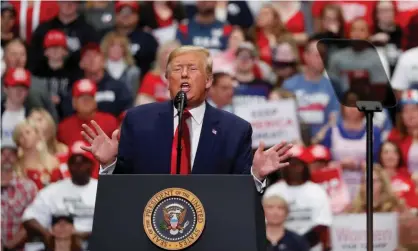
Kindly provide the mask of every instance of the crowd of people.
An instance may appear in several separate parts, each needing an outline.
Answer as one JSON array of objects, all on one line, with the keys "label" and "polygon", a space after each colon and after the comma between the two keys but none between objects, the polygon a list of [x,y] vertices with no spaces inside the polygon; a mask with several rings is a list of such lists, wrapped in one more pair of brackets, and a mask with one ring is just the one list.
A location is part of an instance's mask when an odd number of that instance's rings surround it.
[{"label": "crowd of people", "polygon": [[[209,48],[213,59],[213,83],[208,92],[207,103],[234,114],[239,107],[293,99],[297,105],[296,115],[299,122],[301,139],[294,143],[290,165],[269,178],[271,184],[263,196],[269,250],[332,250],[330,231],[333,216],[349,213],[364,213],[366,209],[365,174],[366,162],[366,140],[365,115],[354,106],[361,97],[349,88],[390,83],[398,101],[397,105],[374,115],[374,157],[373,178],[375,212],[395,212],[411,221],[418,218],[418,32],[418,1],[172,1],[1,1],[1,96],[1,242],[3,250],[30,250],[66,251],[84,250],[91,234],[99,168],[99,164],[91,154],[80,149],[86,143],[81,135],[82,125],[93,120],[110,137],[119,137],[113,132],[120,127],[126,111],[131,107],[170,100],[165,73],[168,55],[183,44]],[[374,47],[350,44],[321,47],[318,41],[325,38],[345,38],[370,42]],[[399,250],[418,242],[418,233],[415,240],[399,244]]]}]

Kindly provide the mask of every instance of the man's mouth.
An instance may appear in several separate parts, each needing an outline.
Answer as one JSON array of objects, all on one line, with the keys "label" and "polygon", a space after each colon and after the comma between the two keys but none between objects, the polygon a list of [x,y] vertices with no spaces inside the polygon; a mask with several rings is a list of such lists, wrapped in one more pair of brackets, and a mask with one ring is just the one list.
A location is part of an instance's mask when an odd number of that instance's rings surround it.
[{"label": "man's mouth", "polygon": [[180,87],[182,91],[186,93],[190,91],[190,84],[186,82],[183,83],[182,82]]}]

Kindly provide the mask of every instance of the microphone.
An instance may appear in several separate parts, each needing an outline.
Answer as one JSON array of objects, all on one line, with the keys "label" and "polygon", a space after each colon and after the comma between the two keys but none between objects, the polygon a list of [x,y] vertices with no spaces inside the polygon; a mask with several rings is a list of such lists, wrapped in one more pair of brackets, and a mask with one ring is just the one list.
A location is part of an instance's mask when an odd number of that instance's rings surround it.
[{"label": "microphone", "polygon": [[178,111],[178,135],[177,146],[176,167],[176,174],[180,174],[181,158],[181,153],[182,149],[181,145],[181,141],[183,130],[182,122],[183,118],[183,114],[184,110],[187,105],[187,97],[185,92],[181,91],[179,91],[175,97],[174,100],[174,105]]}]

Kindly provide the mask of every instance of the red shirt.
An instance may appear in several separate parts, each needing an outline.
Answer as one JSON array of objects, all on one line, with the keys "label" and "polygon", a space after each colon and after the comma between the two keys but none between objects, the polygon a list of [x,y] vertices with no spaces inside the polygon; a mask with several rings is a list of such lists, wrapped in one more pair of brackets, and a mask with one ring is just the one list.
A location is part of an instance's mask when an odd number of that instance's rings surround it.
[{"label": "red shirt", "polygon": [[[33,4],[24,9],[23,1],[9,1],[15,7],[16,13],[16,24],[19,30],[19,36],[25,40],[29,43],[31,39],[32,33],[36,28],[40,24],[45,22],[57,16],[59,11],[59,7],[56,1],[42,1],[36,0],[38,1],[33,1]],[[22,11],[26,12],[25,18],[20,21],[20,12]],[[34,8],[40,3],[39,9],[39,13],[36,17],[34,14],[38,8]]]},{"label": "red shirt", "polygon": [[393,128],[390,133],[388,137],[388,140],[395,142],[400,148],[402,155],[403,158],[406,164],[408,165],[409,161],[409,151],[412,145],[413,141],[412,136],[410,136],[402,137],[399,131],[395,128]]},{"label": "red shirt", "polygon": [[305,25],[304,16],[302,11],[297,11],[290,19],[289,18],[285,24],[286,27],[289,32],[294,33],[300,33],[305,31]]},{"label": "red shirt", "polygon": [[168,18],[164,20],[165,19],[163,19],[159,16],[157,10],[156,12],[156,8],[154,4],[153,7],[153,8],[157,23],[160,28],[166,27],[172,25],[173,23],[173,15],[172,15]]},{"label": "red shirt", "polygon": [[256,46],[258,47],[259,55],[260,60],[261,60],[269,64],[270,65],[272,65],[272,49],[269,44],[269,42],[266,35],[265,36],[264,32],[258,29],[257,28],[256,35]]},{"label": "red shirt", "polygon": [[59,177],[57,174],[59,171],[59,167],[55,168],[50,172],[46,169],[41,170],[39,169],[33,169],[29,168],[25,169],[25,171],[26,177],[34,182],[38,188],[40,190],[51,183],[55,182],[61,179]]},{"label": "red shirt", "polygon": [[[57,135],[57,139],[68,146],[72,146],[76,141],[85,141],[81,134],[82,128],[82,124],[90,124],[90,119],[87,121],[82,120],[75,114],[65,119],[59,123]],[[96,112],[91,119],[96,121],[97,123],[110,138],[114,130],[118,129],[119,125],[118,121],[113,115],[106,113],[100,112]]]},{"label": "red shirt", "polygon": [[410,177],[401,173],[398,173],[398,174],[391,178],[391,182],[392,188],[396,195],[402,199],[405,200],[406,205],[409,207],[414,208],[418,208],[418,196],[416,193],[416,188],[414,183]]},{"label": "red shirt", "polygon": [[320,18],[321,11],[326,5],[331,3],[338,4],[342,9],[343,14],[345,22],[345,30],[347,35],[350,29],[350,25],[355,19],[360,18],[364,18],[368,23],[370,28],[372,28],[373,22],[373,15],[374,7],[376,3],[375,1],[356,1],[354,0],[350,1],[346,0],[332,1],[319,1],[317,0],[313,2],[312,9],[313,16],[316,18]]},{"label": "red shirt", "polygon": [[156,74],[152,72],[148,72],[144,77],[144,78],[140,87],[138,91],[138,94],[145,94],[150,96],[159,102],[166,101],[170,99],[170,97],[168,89],[168,85],[164,79],[159,75],[156,75]]}]

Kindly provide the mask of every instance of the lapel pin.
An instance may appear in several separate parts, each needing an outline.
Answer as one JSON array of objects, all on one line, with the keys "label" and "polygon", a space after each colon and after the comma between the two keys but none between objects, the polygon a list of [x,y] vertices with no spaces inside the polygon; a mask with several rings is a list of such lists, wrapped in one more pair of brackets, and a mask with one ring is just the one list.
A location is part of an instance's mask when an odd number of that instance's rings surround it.
[{"label": "lapel pin", "polygon": [[217,133],[218,132],[214,129],[212,129],[212,132],[215,136]]}]

